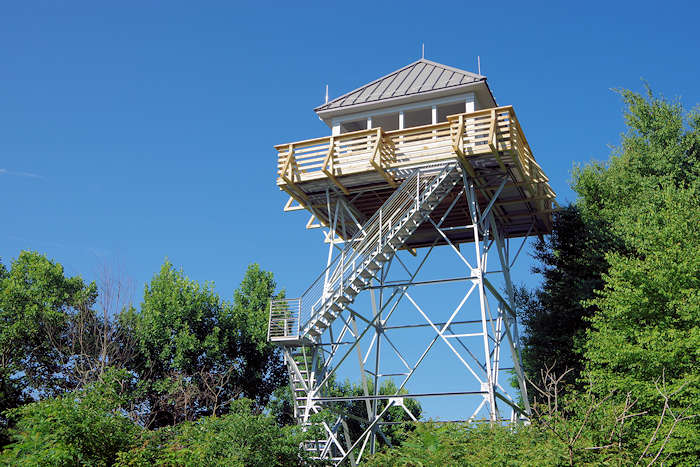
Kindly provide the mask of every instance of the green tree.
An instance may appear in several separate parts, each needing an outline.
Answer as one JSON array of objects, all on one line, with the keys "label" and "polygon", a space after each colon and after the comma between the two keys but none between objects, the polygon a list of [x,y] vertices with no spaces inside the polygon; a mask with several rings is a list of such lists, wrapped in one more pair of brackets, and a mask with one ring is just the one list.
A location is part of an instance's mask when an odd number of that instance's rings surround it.
[{"label": "green tree", "polygon": [[[400,445],[383,451],[369,459],[368,465],[504,465],[618,465],[648,465],[666,457],[666,438],[669,433],[673,434],[674,410],[668,399],[668,387],[660,388],[655,397],[661,401],[664,409],[652,415],[638,411],[639,399],[633,391],[616,398],[616,391],[606,393],[589,374],[583,374],[590,381],[585,390],[566,389],[566,375],[555,375],[548,366],[541,378],[542,384],[534,385],[535,396],[532,405],[532,414],[529,425],[468,424],[427,422],[404,426],[414,430],[406,432]],[[655,433],[646,430],[640,437],[639,425],[632,422],[649,416],[661,429]]]},{"label": "green tree", "polygon": [[84,308],[88,308],[94,304],[97,294],[95,283],[87,284],[79,277],[66,277],[62,266],[49,260],[45,256],[35,252],[22,251],[0,283],[0,365],[15,378],[22,390],[40,396],[57,394],[75,386],[64,366],[69,365],[67,351],[71,347],[69,339],[70,318]]},{"label": "green tree", "polygon": [[[19,384],[14,377],[12,367],[8,364],[11,356],[10,352],[3,352],[3,362],[0,368],[0,448],[9,442],[9,437],[7,431],[7,419],[3,414],[6,410],[17,407],[23,404],[25,399]],[[7,275],[7,271],[4,265],[0,261],[0,284],[4,284],[4,281]],[[0,316],[5,316],[0,307]],[[3,331],[0,331],[1,336]]]},{"label": "green tree", "polygon": [[135,331],[142,354],[142,363],[138,369],[149,406],[149,414],[145,424],[150,427],[170,425],[183,420],[192,420],[205,415],[226,413],[230,401],[242,397],[247,397],[256,401],[260,408],[265,404],[274,390],[286,381],[283,364],[277,350],[266,342],[267,310],[269,299],[275,296],[275,285],[271,273],[260,270],[259,265],[250,265],[239,289],[235,291],[233,304],[226,303],[214,292],[212,284],[199,285],[167,261],[146,287],[140,313],[135,316]]},{"label": "green tree", "polygon": [[222,416],[208,416],[155,430],[145,430],[127,416],[127,408],[131,406],[138,395],[132,376],[124,370],[107,369],[100,380],[83,389],[28,404],[9,412],[16,425],[11,431],[12,441],[0,455],[0,465],[39,465],[72,466],[84,465],[107,466],[193,465],[276,466],[310,465],[312,461],[302,449],[302,442],[309,435],[296,426],[280,427],[272,416],[258,413],[254,402],[247,399],[240,399],[232,403],[227,414]]},{"label": "green tree", "polygon": [[606,252],[616,248],[615,241],[606,224],[584,218],[576,205],[570,205],[555,214],[552,233],[549,237],[536,243],[534,256],[538,263],[533,269],[534,273],[542,275],[542,285],[532,293],[521,287],[517,292],[518,312],[524,329],[522,358],[525,371],[530,380],[539,382],[541,369],[545,366],[557,374],[563,374],[568,370],[566,383],[574,385],[584,367],[583,348],[586,330],[589,326],[587,319],[593,315],[596,307],[589,301],[603,285],[603,273],[607,271]]},{"label": "green tree", "polygon": [[[350,444],[354,443],[370,424],[361,420],[368,420],[366,400],[358,401],[340,401],[331,403],[318,414],[312,415],[311,419],[312,423],[319,423],[324,421],[330,426],[334,425],[339,413],[350,414],[345,419],[347,424],[351,442]],[[390,445],[395,446],[400,445],[406,436],[413,428],[412,419],[402,407],[395,405],[387,410],[382,419],[386,424],[380,426],[381,432],[377,434],[378,446]],[[293,411],[292,389],[287,385],[276,390],[274,395],[267,407],[271,416],[275,418],[280,425],[292,425],[296,424]],[[333,397],[341,397],[364,396],[363,384],[353,383],[347,380],[343,383],[339,383],[331,377],[327,383],[324,394]],[[422,417],[422,407],[416,399],[404,399],[405,406],[417,420]],[[392,379],[386,379],[380,386],[379,395],[396,395],[398,388]],[[387,399],[380,399],[377,404],[377,414],[381,413],[387,405]],[[337,433],[342,446],[347,447],[347,443],[344,428]],[[373,380],[368,380],[368,393],[374,394]],[[327,439],[327,434],[321,430],[318,434],[321,439]],[[402,389],[398,394],[407,394],[408,390]],[[360,452],[357,447],[355,453]]]},{"label": "green tree", "polygon": [[[610,269],[606,276],[605,286],[594,301],[600,311],[593,316],[586,347],[589,368],[595,380],[600,382],[602,390],[626,388],[639,396],[639,408],[656,414],[660,409],[657,386],[665,382],[669,392],[676,392],[673,402],[689,408],[685,415],[700,415],[700,325],[700,232],[697,222],[700,217],[700,204],[694,191],[669,187],[648,193],[645,202],[631,207],[628,219],[619,223],[626,239],[635,243],[635,255],[608,254]],[[682,457],[692,458],[700,455],[700,421],[696,418],[679,425],[667,449]],[[643,434],[653,428],[653,423],[641,423]]]},{"label": "green tree", "polygon": [[271,272],[262,270],[257,263],[249,265],[238,289],[234,290],[233,311],[227,324],[227,329],[235,338],[228,341],[229,345],[227,350],[230,364],[235,364],[237,368],[236,376],[244,396],[256,402],[259,407],[265,406],[276,389],[288,383],[286,368],[279,348],[267,342],[267,335],[270,299],[285,297],[283,291],[276,294],[276,284]]},{"label": "green tree", "polygon": [[[662,410],[657,387],[663,383],[669,393],[675,393],[673,402],[687,408],[685,415],[700,415],[700,376],[698,372],[700,351],[700,228],[700,113],[696,111],[685,112],[681,104],[655,97],[649,90],[646,96],[623,90],[622,95],[627,108],[625,119],[629,129],[623,137],[622,144],[607,166],[589,165],[576,174],[575,187],[581,198],[580,205],[587,215],[605,220],[625,245],[626,251],[608,251],[605,257],[610,266],[605,278],[605,285],[590,303],[599,310],[592,318],[586,346],[587,365],[602,391],[623,388],[639,396],[639,409],[655,414]],[[700,455],[700,421],[697,417],[678,423],[666,449],[675,461],[693,463]],[[648,416],[634,420],[641,437],[656,427]]]},{"label": "green tree", "polygon": [[645,200],[646,194],[669,186],[697,190],[700,184],[700,113],[696,110],[686,112],[680,102],[672,102],[656,97],[648,87],[646,96],[626,90],[619,91],[626,106],[624,117],[628,130],[623,136],[621,144],[613,153],[607,164],[595,163],[588,164],[574,173],[573,187],[579,196],[578,205],[585,215],[609,222],[613,231],[617,234],[616,221],[626,216],[624,211]]},{"label": "green tree", "polygon": [[[9,271],[0,264],[0,412],[17,407],[38,397],[44,397],[58,394],[76,387],[76,381],[74,377],[70,333],[72,319],[84,309],[88,308],[94,303],[96,296],[96,284],[87,284],[79,277],[67,277],[61,265],[36,252],[22,251],[17,259],[11,263]],[[0,414],[0,446],[7,441],[6,432],[8,420]]]},{"label": "green tree", "polygon": [[[647,414],[629,421],[639,445],[644,446],[654,431],[659,414],[666,410],[666,416],[657,433],[667,433],[674,428],[666,446],[663,435],[653,439],[647,453],[662,445],[675,463],[699,457],[698,418],[684,419],[700,412],[700,386],[698,382],[698,323],[700,316],[698,301],[698,280],[700,241],[698,234],[700,179],[700,112],[686,112],[680,103],[655,97],[648,88],[646,95],[620,90],[626,109],[624,117],[628,129],[607,163],[590,163],[574,172],[573,188],[579,196],[574,207],[579,217],[572,217],[566,211],[560,215],[552,239],[538,250],[538,257],[545,265],[543,287],[521,301],[527,334],[524,354],[530,375],[538,366],[551,365],[547,358],[560,357],[558,373],[566,366],[580,372],[583,365],[594,378],[598,395],[613,393],[611,401],[617,403],[630,391],[638,398],[637,409]],[[588,383],[579,380],[578,389],[584,389]]]}]

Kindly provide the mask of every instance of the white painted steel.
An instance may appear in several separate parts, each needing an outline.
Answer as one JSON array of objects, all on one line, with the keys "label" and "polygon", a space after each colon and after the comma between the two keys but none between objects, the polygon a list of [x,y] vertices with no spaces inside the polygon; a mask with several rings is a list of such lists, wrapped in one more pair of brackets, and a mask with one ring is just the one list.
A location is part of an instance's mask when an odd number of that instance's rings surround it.
[{"label": "white painted steel", "polygon": [[[322,423],[327,438],[308,442],[304,447],[316,457],[334,465],[346,462],[355,466],[369,453],[377,451],[377,439],[385,439],[383,418],[391,406],[401,407],[413,421],[415,417],[404,404],[406,398],[435,397],[475,397],[479,402],[468,420],[475,421],[484,418],[492,423],[525,420],[530,412],[521,364],[509,252],[492,211],[496,199],[510,178],[506,173],[497,189],[489,193],[482,193],[461,167],[454,162],[440,166],[418,168],[342,248],[334,241],[335,233],[325,235],[330,241],[327,267],[300,298],[275,301],[271,304],[269,339],[283,346],[294,398],[294,414],[299,424],[309,427],[311,415],[327,408],[338,415],[335,423]],[[463,266],[464,277],[418,281],[416,277],[430,258],[435,245],[425,249],[426,253],[415,268],[410,269],[397,252],[420,224],[428,224],[438,232],[437,240],[449,246]],[[441,391],[439,386],[431,393],[403,394],[418,369],[431,363],[430,356],[437,341],[443,342],[477,386],[479,391]],[[435,320],[409,289],[467,281],[464,294],[445,322]],[[445,233],[457,227],[443,228],[443,223],[460,198],[466,201],[468,211],[460,229],[471,229],[475,238],[473,255],[456,247]],[[363,395],[350,397],[333,397],[327,393],[328,384],[352,359],[354,353]],[[435,333],[415,361],[411,360],[390,333],[420,326]],[[504,349],[510,353],[522,400],[510,395],[499,380]],[[388,324],[401,303],[416,313],[419,323],[395,326]],[[327,194],[327,208],[331,227],[344,224],[345,209],[331,202]],[[382,377],[401,376],[396,394],[378,394]],[[451,193],[457,193],[440,220],[433,220],[428,214]],[[357,295],[364,291],[369,294],[371,306],[366,314],[352,306]],[[347,414],[336,405],[353,401],[362,404],[365,415]],[[382,363],[387,357],[396,358],[404,369],[399,371],[382,371]],[[363,432],[352,440],[346,422],[351,419],[361,424]],[[480,325],[480,332],[457,332],[452,326],[463,323]],[[489,270],[489,253],[495,250],[499,270]],[[493,279],[497,275],[505,284],[505,298],[494,285]],[[473,301],[477,302],[473,319],[466,319]],[[401,281],[389,280],[392,273],[403,274]],[[512,410],[508,419],[501,415],[504,409]],[[361,349],[361,342],[368,343],[367,349]],[[374,351],[374,361],[368,359]]]}]

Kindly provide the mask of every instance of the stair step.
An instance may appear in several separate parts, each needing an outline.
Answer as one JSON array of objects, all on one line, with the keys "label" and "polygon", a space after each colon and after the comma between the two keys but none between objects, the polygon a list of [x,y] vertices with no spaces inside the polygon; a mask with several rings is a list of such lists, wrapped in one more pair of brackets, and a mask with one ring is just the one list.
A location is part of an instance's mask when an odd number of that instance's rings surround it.
[{"label": "stair step", "polygon": [[322,317],[327,320],[334,320],[336,316],[333,312],[331,308],[329,308],[323,313]]},{"label": "stair step", "polygon": [[336,300],[342,303],[350,303],[352,300],[346,296],[344,295],[339,295]]},{"label": "stair step", "polygon": [[368,269],[363,269],[360,273],[361,276],[366,278],[370,278],[374,276]]},{"label": "stair step", "polygon": [[[389,220],[393,223],[386,230],[382,229],[382,236],[378,237],[376,233],[353,242],[355,252],[353,258],[362,258],[359,263],[353,262],[342,263],[330,280],[334,287],[330,292],[330,298],[322,310],[314,315],[311,322],[305,325],[305,336],[313,342],[327,329],[377,274],[405,243],[419,228],[452,190],[461,178],[461,172],[456,164],[448,164],[436,175],[427,175],[425,179],[421,173],[418,201],[409,201],[402,205],[403,212]],[[365,224],[366,232],[377,232],[377,221],[373,224]],[[413,196],[408,190],[408,185],[404,185],[403,193]],[[295,359],[297,363],[306,365],[306,359]]]},{"label": "stair step", "polygon": [[391,254],[395,253],[395,249],[391,246],[393,245],[386,243],[382,248],[382,252]]},{"label": "stair step", "polygon": [[379,259],[382,259],[383,262],[385,262],[389,260],[393,255],[382,251],[375,256]]},{"label": "stair step", "polygon": [[351,281],[350,284],[353,285],[358,286],[362,286],[366,285],[367,281],[366,282],[365,278],[360,275],[356,275]]}]

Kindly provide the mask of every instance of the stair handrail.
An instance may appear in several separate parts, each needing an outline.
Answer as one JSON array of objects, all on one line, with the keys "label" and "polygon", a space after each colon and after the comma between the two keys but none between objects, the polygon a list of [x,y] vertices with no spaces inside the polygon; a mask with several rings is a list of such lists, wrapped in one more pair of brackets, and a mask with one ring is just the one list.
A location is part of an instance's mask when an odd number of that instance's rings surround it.
[{"label": "stair handrail", "polygon": [[[317,278],[300,296],[300,298],[305,296],[319,279],[325,276],[326,272],[333,267],[336,262],[341,258],[341,255],[337,255],[331,263],[319,274]],[[385,205],[389,203],[399,196],[402,187],[413,179],[417,177],[418,171],[416,170],[400,185],[398,189],[393,192],[384,204]],[[364,229],[362,229],[357,232],[347,241],[347,245],[344,249],[344,251],[351,249],[354,243],[358,241],[359,238],[363,236]],[[363,227],[373,223],[379,215],[381,208],[380,208],[365,223]]]},{"label": "stair handrail", "polygon": [[[300,318],[302,321],[300,328],[304,329],[308,323],[312,320],[315,315],[309,307],[310,299],[312,308],[320,298],[324,302],[326,302],[322,294],[328,290],[314,290],[319,288],[326,289],[328,284],[336,282],[337,276],[339,272],[339,266],[347,264],[345,260],[341,263],[341,259],[348,258],[356,259],[355,250],[364,251],[360,244],[363,239],[367,237],[367,227],[371,226],[377,222],[381,208],[363,225],[363,228],[357,232],[347,241],[342,253],[336,256],[328,266],[324,269],[304,292],[300,296],[302,309]],[[383,205],[384,206],[394,203],[401,195],[405,186],[412,185],[412,182],[418,178],[418,172],[416,169],[387,200]],[[318,297],[310,297],[310,295],[318,295]],[[308,309],[309,313],[305,313]]]},{"label": "stair handrail", "polygon": [[[437,180],[445,176],[447,172],[454,168],[455,163],[447,163],[436,176],[421,177],[421,172],[428,171],[427,167],[416,168],[413,172],[364,225],[347,243],[344,249],[304,292],[301,296],[300,327],[302,334],[306,332],[308,326],[318,314],[325,310],[326,303],[331,296],[344,290],[347,278],[351,277],[354,272],[367,259],[357,260],[368,253],[375,251],[377,247],[383,246],[383,238],[391,234],[396,220],[400,225],[406,215],[413,207],[414,201],[416,208],[421,204],[420,196],[433,180]],[[384,210],[391,212],[391,215],[384,216]],[[382,224],[377,226],[377,220]],[[389,217],[388,221],[383,217]]]}]

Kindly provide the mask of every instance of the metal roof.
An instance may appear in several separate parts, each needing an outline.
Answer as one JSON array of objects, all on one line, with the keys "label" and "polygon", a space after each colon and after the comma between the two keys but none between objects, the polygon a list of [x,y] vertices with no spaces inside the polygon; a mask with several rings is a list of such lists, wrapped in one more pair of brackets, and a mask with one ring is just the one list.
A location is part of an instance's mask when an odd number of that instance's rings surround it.
[{"label": "metal roof", "polygon": [[484,81],[487,77],[444,65],[425,59],[421,59],[406,66],[314,109],[318,112],[340,109],[346,107],[434,91],[443,90]]}]

